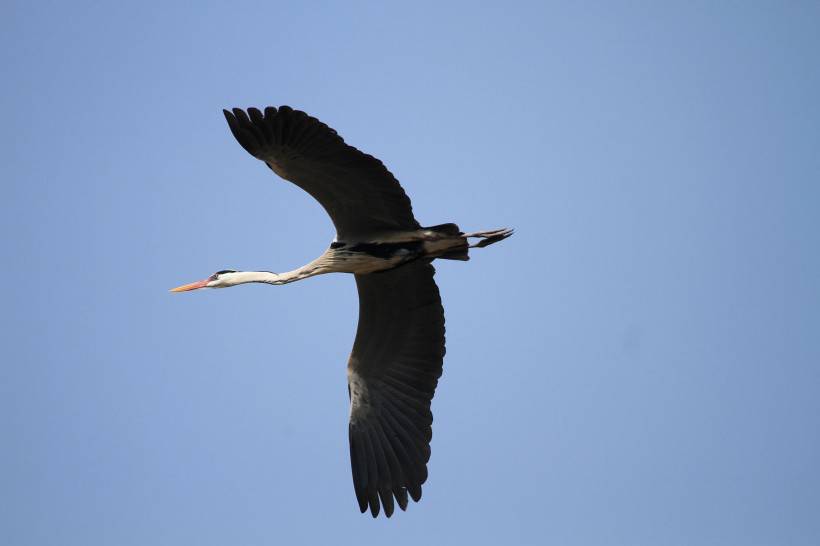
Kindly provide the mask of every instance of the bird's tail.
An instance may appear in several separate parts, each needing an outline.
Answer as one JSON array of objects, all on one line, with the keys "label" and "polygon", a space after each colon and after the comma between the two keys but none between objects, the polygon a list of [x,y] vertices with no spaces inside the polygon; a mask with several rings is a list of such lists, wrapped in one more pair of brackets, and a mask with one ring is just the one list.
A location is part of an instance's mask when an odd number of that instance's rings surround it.
[{"label": "bird's tail", "polygon": [[482,248],[490,245],[509,237],[514,233],[514,229],[508,228],[503,228],[494,230],[475,232],[463,234],[466,239],[473,238],[478,238],[482,240],[469,246],[469,248]]},{"label": "bird's tail", "polygon": [[[449,223],[425,228],[422,229],[446,235],[458,239],[457,243],[444,253],[436,257],[443,259],[469,261],[469,248],[481,248],[502,240],[512,235],[514,230],[506,228],[487,231],[481,231],[469,233],[462,233],[456,224]],[[467,239],[474,238],[481,239],[476,243],[471,245]]]}]

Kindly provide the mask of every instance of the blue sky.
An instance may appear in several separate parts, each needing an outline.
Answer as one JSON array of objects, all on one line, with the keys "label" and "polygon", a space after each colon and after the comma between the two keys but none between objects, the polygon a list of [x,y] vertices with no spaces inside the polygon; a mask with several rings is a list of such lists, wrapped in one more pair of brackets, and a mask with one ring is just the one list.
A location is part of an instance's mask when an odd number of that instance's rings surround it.
[{"label": "blue sky", "polygon": [[[560,3],[174,3],[10,2],[1,8],[0,59],[4,73],[0,218],[3,289],[0,331],[0,542],[11,545],[358,544],[443,544],[806,545],[820,542],[820,396],[820,152],[819,6],[814,2]],[[281,104],[303,109],[337,129],[350,143],[382,159],[403,184],[423,225],[454,221],[467,230],[512,226],[518,231],[510,240],[476,253],[471,263],[440,262],[437,277],[446,311],[448,351],[437,396],[430,473],[422,502],[386,521],[358,514],[348,463],[345,364],[356,326],[356,287],[348,275],[326,276],[283,287],[252,286],[171,296],[166,289],[224,268],[289,270],[317,256],[333,237],[332,225],[318,204],[249,157],[231,137],[219,109]]]}]

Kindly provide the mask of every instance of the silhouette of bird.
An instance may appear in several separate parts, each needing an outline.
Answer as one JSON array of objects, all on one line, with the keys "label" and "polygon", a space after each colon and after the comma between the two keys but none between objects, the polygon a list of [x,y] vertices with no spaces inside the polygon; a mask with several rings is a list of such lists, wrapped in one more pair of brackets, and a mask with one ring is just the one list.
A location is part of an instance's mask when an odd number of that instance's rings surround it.
[{"label": "silhouette of bird", "polygon": [[413,215],[410,200],[394,176],[377,159],[350,146],[330,127],[301,111],[285,106],[274,108],[223,111],[232,134],[246,151],[266,164],[274,173],[304,189],[324,207],[336,228],[336,237],[327,250],[312,262],[288,272],[221,270],[203,280],[172,289],[177,292],[206,288],[224,288],[248,283],[285,284],[321,274],[338,272],[354,274],[359,296],[359,323],[348,365],[348,385],[350,401],[349,440],[354,489],[361,513],[369,509],[375,518],[382,506],[387,517],[392,515],[395,503],[405,511],[409,497],[419,502],[427,475],[433,419],[430,406],[441,373],[445,347],[444,314],[431,263],[434,259],[469,260],[469,248],[484,247],[509,237],[513,230],[501,229],[463,233],[454,222],[422,228]]}]

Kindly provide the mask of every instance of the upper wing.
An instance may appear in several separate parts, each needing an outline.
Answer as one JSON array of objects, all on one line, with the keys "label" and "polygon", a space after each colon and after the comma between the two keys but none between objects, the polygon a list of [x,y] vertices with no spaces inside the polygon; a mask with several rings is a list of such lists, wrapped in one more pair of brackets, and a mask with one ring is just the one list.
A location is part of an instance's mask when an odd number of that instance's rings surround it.
[{"label": "upper wing", "polygon": [[336,132],[315,118],[286,106],[265,108],[264,114],[257,109],[223,111],[233,134],[242,146],[253,156],[263,161],[280,176],[296,184],[317,199],[331,217],[340,238],[350,238],[388,230],[412,230],[420,227],[413,215],[410,201],[398,182],[379,160],[346,144]]},{"label": "upper wing", "polygon": [[386,272],[356,276],[360,305],[360,314],[356,338],[348,366],[349,393],[351,399],[349,436],[354,487],[362,513],[369,507],[374,517],[379,513],[380,501],[388,518],[394,510],[393,496],[402,509],[407,507],[407,493],[417,502],[421,496],[421,486],[427,478],[426,464],[430,456],[432,414],[430,406],[438,379],[441,375],[445,344],[444,315],[438,289],[433,279],[434,267],[427,261],[417,261]]}]

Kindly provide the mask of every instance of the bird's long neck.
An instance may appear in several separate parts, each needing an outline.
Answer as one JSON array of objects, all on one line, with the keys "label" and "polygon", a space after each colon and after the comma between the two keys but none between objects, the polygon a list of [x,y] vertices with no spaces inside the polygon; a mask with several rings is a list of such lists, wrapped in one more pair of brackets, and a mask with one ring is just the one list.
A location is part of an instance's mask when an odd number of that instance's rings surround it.
[{"label": "bird's long neck", "polygon": [[249,283],[263,283],[275,285],[281,285],[297,281],[320,274],[331,272],[325,265],[324,255],[311,262],[301,267],[291,271],[280,273],[275,273],[267,271],[243,271],[232,273],[227,284],[230,286]]}]

